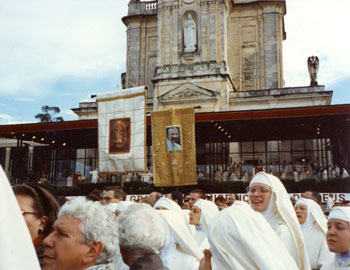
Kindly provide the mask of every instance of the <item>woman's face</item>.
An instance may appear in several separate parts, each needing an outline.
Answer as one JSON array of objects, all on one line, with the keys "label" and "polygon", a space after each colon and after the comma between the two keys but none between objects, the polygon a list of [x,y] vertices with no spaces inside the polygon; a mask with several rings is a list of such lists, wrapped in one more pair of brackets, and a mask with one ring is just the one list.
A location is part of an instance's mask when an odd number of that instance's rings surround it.
[{"label": "woman's face", "polygon": [[307,206],[303,204],[299,204],[295,206],[295,208],[296,214],[300,224],[304,224],[307,218]]},{"label": "woman's face", "polygon": [[201,213],[201,209],[199,207],[195,206],[193,206],[191,212],[189,213],[190,217],[189,223],[193,225],[199,225],[200,221]]},{"label": "woman's face", "polygon": [[260,183],[254,183],[249,187],[248,192],[249,200],[250,204],[253,209],[254,210],[258,212],[262,212],[266,210],[268,208],[272,192],[270,187],[267,185]]},{"label": "woman's face", "polygon": [[349,222],[343,221],[345,220],[335,219],[331,219],[329,220],[328,221],[328,230],[326,236],[327,243],[330,251],[336,253],[344,253],[348,251],[350,246],[350,231]]},{"label": "woman's face", "polygon": [[16,195],[16,198],[28,228],[32,239],[33,240],[39,237],[38,230],[41,229],[43,230],[45,226],[43,218],[38,218],[36,215],[36,211],[34,208],[34,200],[31,196],[25,195]]}]

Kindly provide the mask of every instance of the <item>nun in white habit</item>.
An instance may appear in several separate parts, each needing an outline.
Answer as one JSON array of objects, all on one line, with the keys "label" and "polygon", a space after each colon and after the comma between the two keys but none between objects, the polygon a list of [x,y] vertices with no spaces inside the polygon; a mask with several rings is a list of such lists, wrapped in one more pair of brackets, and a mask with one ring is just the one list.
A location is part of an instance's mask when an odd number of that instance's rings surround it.
[{"label": "nun in white habit", "polygon": [[0,202],[2,207],[1,210],[0,233],[0,269],[4,269],[8,270],[13,269],[19,270],[23,269],[40,270],[40,266],[37,257],[31,237],[15,196],[5,173],[0,164]]},{"label": "nun in white habit", "polygon": [[[267,270],[298,270],[297,265],[279,238],[266,221],[262,215],[252,210],[249,205],[243,202],[235,202],[232,206],[223,210],[213,218],[209,226],[208,236],[210,245],[210,249],[213,261],[217,268],[221,270],[254,270],[258,269]],[[199,269],[211,269],[209,267]]]},{"label": "nun in white habit", "polygon": [[328,219],[328,229],[326,237],[327,242],[329,250],[336,254],[335,258],[326,265],[320,268],[323,270],[331,270],[350,269],[350,207],[334,207],[330,213]]},{"label": "nun in white habit", "polygon": [[192,208],[190,215],[190,221],[189,219],[190,224],[195,225],[196,229],[194,234],[194,238],[198,245],[201,250],[207,249],[209,248],[208,235],[208,229],[211,219],[219,213],[218,207],[212,202],[207,200],[198,199]]},{"label": "nun in white habit", "polygon": [[192,235],[194,235],[195,231],[195,226],[190,224],[189,221],[189,216],[188,212],[183,210],[179,205],[172,200],[163,197],[158,200],[153,207],[157,210],[171,210],[176,212],[185,220],[186,226]]},{"label": "nun in white habit", "polygon": [[167,239],[163,248],[161,249],[159,254],[164,265],[171,270],[194,270],[198,269],[199,261],[203,255],[192,235],[189,228],[189,225],[181,209],[176,207],[176,203],[166,198],[160,198],[153,207],[158,210],[165,222],[167,231]]},{"label": "nun in white habit", "polygon": [[311,269],[304,241],[303,235],[301,231],[299,223],[292,205],[287,192],[285,188],[279,179],[273,175],[260,172],[254,176],[248,188],[249,203],[253,210],[261,213],[272,228],[276,232],[280,239],[296,262],[300,270],[306,270]]},{"label": "nun in white habit", "polygon": [[334,260],[334,254],[329,251],[326,240],[327,226],[327,220],[320,206],[314,201],[310,199],[301,198],[296,202],[295,207],[296,214],[299,221],[304,238],[305,243],[310,263],[312,269],[320,269],[324,265]]}]

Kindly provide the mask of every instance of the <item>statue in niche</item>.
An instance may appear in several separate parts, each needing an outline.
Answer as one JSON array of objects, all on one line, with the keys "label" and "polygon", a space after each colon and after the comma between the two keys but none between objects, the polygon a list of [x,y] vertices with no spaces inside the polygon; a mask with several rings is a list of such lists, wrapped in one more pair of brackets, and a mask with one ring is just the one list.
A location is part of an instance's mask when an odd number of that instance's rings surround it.
[{"label": "statue in niche", "polygon": [[317,56],[311,56],[310,58],[309,56],[307,62],[310,79],[310,86],[316,86],[318,85],[317,78],[317,74],[319,67],[319,60]]},{"label": "statue in niche", "polygon": [[196,25],[194,20],[193,19],[191,14],[189,14],[188,13],[187,18],[184,23],[184,51],[187,52],[194,52],[196,49],[197,42],[196,37]]}]

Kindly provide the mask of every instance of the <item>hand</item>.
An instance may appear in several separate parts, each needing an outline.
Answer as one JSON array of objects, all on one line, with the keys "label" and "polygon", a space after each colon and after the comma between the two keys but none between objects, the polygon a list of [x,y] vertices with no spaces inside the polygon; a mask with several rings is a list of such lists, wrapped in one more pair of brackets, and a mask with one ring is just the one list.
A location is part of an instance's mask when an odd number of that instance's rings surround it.
[{"label": "hand", "polygon": [[212,270],[211,261],[212,254],[211,254],[210,250],[206,249],[204,251],[204,256],[201,260],[200,262],[199,269],[197,270]]}]

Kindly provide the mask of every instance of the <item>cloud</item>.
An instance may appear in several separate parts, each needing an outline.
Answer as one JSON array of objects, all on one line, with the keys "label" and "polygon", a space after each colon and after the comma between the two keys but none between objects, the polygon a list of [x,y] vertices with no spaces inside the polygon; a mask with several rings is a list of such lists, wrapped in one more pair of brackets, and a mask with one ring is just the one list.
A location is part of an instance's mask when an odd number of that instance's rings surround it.
[{"label": "cloud", "polygon": [[64,109],[66,110],[62,110],[60,113],[60,117],[61,115],[64,119],[65,120],[77,120],[78,118],[78,117],[73,111],[69,109]]},{"label": "cloud", "polygon": [[348,58],[350,52],[348,44],[350,43],[350,37],[347,33],[348,17],[348,10],[350,10],[350,1],[336,1],[316,0],[301,1],[296,0],[292,1],[287,1],[287,14],[285,17],[285,29],[287,33],[287,39],[283,42],[284,50],[283,48],[284,76],[286,86],[298,86],[309,85],[310,81],[307,68],[307,57],[314,55],[318,56],[320,60],[320,66],[318,76],[318,83],[326,85],[333,84],[344,79],[344,77],[350,77],[350,68]]},{"label": "cloud", "polygon": [[24,94],[29,97],[35,97],[45,95],[49,89],[50,82],[56,78],[68,75],[89,77],[95,74],[101,74],[125,67],[126,36],[125,28],[119,19],[127,13],[127,1],[91,1],[87,0],[71,1],[67,0],[57,1],[35,0],[0,1],[0,49],[1,53],[0,72],[0,95],[15,96],[20,96]]},{"label": "cloud", "polygon": [[[91,101],[90,95],[115,90],[120,83],[120,73],[125,71],[126,51],[126,28],[120,18],[126,16],[129,0],[50,0],[13,0],[0,2],[0,112],[5,113],[0,123],[21,119],[32,121],[42,105],[60,106],[64,119],[72,119],[70,108],[77,108],[80,101],[87,100]],[[287,39],[283,44],[284,79],[287,86],[299,86],[310,85],[306,62],[308,56],[317,55],[320,59],[320,68],[318,76],[319,84],[326,84],[326,89],[350,78],[349,53],[350,35],[347,34],[348,16],[350,1],[344,0],[320,0],[287,0],[287,14],[285,18],[285,29],[287,33]],[[349,96],[341,96],[345,99],[349,100]]]},{"label": "cloud", "polygon": [[25,102],[32,102],[36,101],[32,98],[28,98],[22,97],[24,98],[15,98],[15,100]]},{"label": "cloud", "polygon": [[28,121],[19,121],[15,119],[15,118],[10,115],[4,114],[0,114],[0,124],[2,125],[17,124],[28,123]]}]

